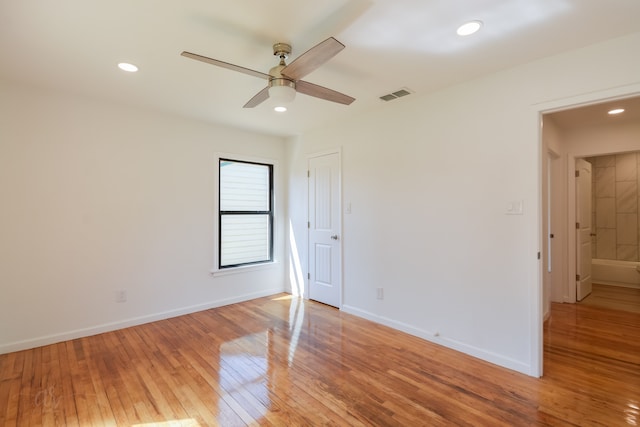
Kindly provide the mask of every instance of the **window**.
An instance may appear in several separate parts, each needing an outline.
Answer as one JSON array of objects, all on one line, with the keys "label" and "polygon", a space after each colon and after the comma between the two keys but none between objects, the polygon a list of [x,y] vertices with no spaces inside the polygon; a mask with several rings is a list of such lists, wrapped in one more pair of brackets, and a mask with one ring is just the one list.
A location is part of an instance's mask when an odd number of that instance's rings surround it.
[{"label": "window", "polygon": [[220,269],[273,261],[273,165],[226,159],[220,158],[219,163],[219,237],[218,265]]}]

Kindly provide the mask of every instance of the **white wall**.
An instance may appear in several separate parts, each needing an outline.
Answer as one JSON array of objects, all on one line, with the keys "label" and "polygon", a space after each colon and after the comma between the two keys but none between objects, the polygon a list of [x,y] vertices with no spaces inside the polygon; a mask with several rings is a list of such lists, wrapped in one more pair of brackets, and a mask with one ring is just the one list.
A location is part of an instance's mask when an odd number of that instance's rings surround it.
[{"label": "white wall", "polygon": [[[533,375],[540,375],[542,306],[540,276],[541,265],[536,257],[541,245],[541,152],[539,114],[550,102],[570,104],[576,96],[593,96],[595,92],[640,83],[640,33],[623,38],[527,64],[424,96],[418,94],[382,105],[377,111],[303,135],[290,144],[291,169],[290,188],[292,231],[302,265],[306,268],[306,209],[298,201],[305,192],[307,155],[331,147],[342,147],[343,168],[343,206],[351,202],[352,213],[343,215],[343,309],[510,368]],[[519,200],[524,202],[524,215],[505,215],[508,203]],[[376,287],[384,287],[385,300],[376,300]]]},{"label": "white wall", "polygon": [[569,154],[575,157],[586,157],[598,155],[637,151],[640,147],[640,123],[630,122],[625,122],[618,125],[602,125],[586,126],[562,131],[562,138],[563,154]]},{"label": "white wall", "polygon": [[[0,352],[12,351],[283,291],[284,287],[284,234],[286,207],[286,146],[284,140],[141,110],[0,82]],[[214,277],[210,276],[214,253],[214,178],[217,151],[263,157],[276,160],[275,183],[280,203],[276,225],[279,232],[275,254],[280,263],[265,270]],[[123,288],[127,291],[127,303],[115,303],[115,293]]]}]

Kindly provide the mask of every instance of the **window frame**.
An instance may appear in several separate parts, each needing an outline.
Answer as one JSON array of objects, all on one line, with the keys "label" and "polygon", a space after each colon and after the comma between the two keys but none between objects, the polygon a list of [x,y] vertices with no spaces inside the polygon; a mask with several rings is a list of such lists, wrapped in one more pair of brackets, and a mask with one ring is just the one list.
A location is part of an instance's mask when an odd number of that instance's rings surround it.
[{"label": "window frame", "polygon": [[[217,158],[217,196],[216,200],[217,220],[217,246],[216,267],[214,271],[223,272],[250,267],[274,263],[274,255],[275,237],[274,232],[275,212],[275,199],[274,178],[275,162],[262,159],[248,159],[243,156],[225,155],[219,155]],[[263,166],[268,167],[268,175],[269,195],[268,199],[269,209],[265,211],[223,211],[221,208],[221,176],[222,170],[221,166],[222,162],[230,162]],[[266,215],[268,220],[268,234],[269,238],[268,247],[269,256],[268,259],[243,263],[222,265],[222,218],[226,215]]]}]

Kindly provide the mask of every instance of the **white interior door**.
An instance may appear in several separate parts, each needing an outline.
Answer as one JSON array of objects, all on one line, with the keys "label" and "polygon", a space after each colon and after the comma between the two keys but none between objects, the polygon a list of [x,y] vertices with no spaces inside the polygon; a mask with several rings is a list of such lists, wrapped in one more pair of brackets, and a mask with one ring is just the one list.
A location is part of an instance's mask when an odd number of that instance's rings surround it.
[{"label": "white interior door", "polygon": [[309,223],[309,248],[308,252],[309,262],[309,298],[336,307],[340,307],[341,301],[341,263],[340,188],[340,165],[338,152],[326,155],[309,158]]},{"label": "white interior door", "polygon": [[579,302],[592,292],[591,270],[591,225],[592,207],[591,209],[592,173],[591,164],[583,159],[576,159],[576,226],[577,230],[576,253],[577,271],[576,284],[576,298]]}]

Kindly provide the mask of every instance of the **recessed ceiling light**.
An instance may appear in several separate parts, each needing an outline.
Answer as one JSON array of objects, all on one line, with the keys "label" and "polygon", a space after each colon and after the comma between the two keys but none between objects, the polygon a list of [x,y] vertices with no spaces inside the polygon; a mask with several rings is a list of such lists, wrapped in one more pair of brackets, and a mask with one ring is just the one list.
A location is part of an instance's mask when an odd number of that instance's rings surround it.
[{"label": "recessed ceiling light", "polygon": [[618,109],[613,109],[609,111],[608,112],[609,115],[614,115],[623,113],[626,110],[622,108],[616,108]]},{"label": "recessed ceiling light", "polygon": [[138,71],[138,67],[132,64],[128,63],[119,63],[118,66],[120,69],[129,72],[136,72]]},{"label": "recessed ceiling light", "polygon": [[457,34],[461,36],[467,36],[473,34],[479,30],[482,26],[482,22],[477,20],[475,20],[466,23],[460,26],[457,30]]},{"label": "recessed ceiling light", "polygon": [[283,106],[276,106],[274,109],[274,111],[282,113],[280,112],[286,112],[287,110],[287,108]]}]

